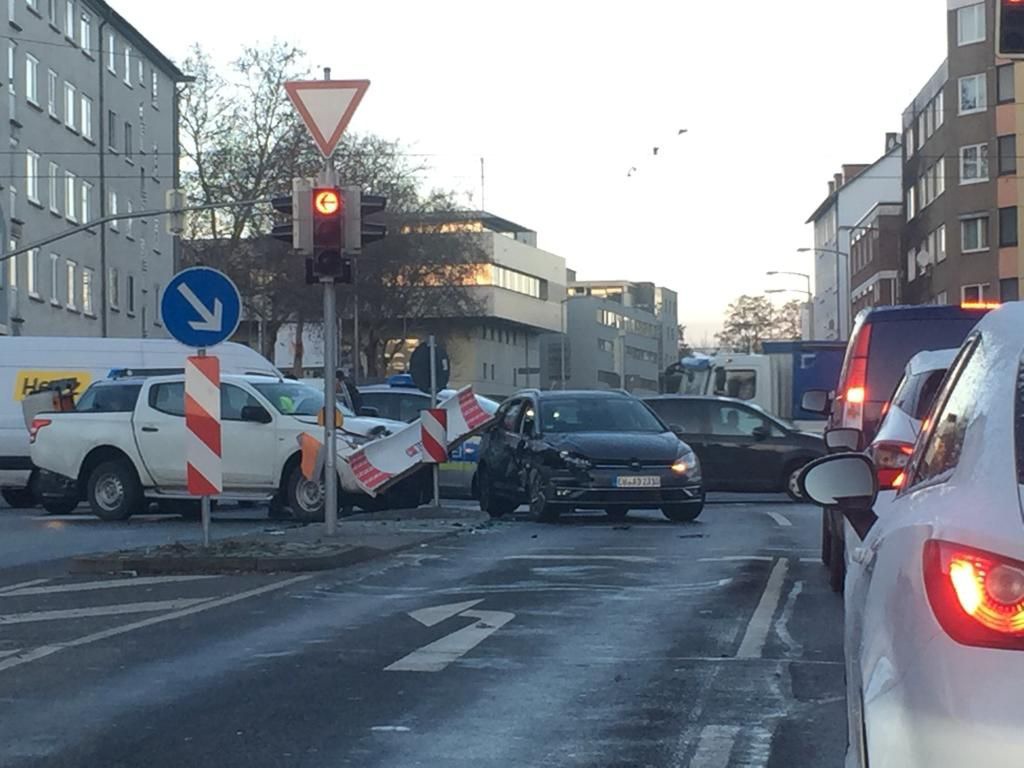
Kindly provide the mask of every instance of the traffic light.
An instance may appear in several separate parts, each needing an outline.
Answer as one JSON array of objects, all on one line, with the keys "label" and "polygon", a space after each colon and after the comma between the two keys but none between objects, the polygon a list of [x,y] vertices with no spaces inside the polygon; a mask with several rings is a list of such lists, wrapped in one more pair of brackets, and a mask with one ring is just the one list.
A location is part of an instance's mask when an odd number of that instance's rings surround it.
[{"label": "traffic light", "polygon": [[312,184],[309,179],[294,178],[291,196],[279,196],[272,199],[271,204],[275,211],[286,219],[272,228],[271,237],[291,245],[294,250],[306,254],[312,254],[312,214],[311,210]]},{"label": "traffic light", "polygon": [[996,53],[998,57],[1013,59],[1024,59],[1024,0],[999,0],[999,10],[997,22],[997,49]]},{"label": "traffic light", "polygon": [[368,217],[381,213],[386,209],[387,199],[382,196],[363,194],[359,186],[345,186],[343,190],[345,210],[345,251],[350,255],[359,253],[366,245],[383,239],[387,234],[387,225],[367,222]]},{"label": "traffic light", "polygon": [[331,278],[345,282],[351,280],[351,264],[344,254],[343,246],[345,241],[345,202],[342,196],[342,190],[336,187],[315,187],[311,191],[312,213],[312,265],[314,275],[318,278]]}]

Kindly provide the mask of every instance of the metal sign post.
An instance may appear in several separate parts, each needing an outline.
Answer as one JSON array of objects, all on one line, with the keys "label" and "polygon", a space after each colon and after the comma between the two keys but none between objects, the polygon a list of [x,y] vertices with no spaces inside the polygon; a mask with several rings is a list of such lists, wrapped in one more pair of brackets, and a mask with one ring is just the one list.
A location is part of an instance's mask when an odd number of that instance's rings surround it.
[{"label": "metal sign post", "polygon": [[[436,344],[435,336],[431,334],[428,339],[430,363],[430,386],[431,408],[436,408],[437,404],[437,373]],[[439,465],[435,462],[432,467],[433,491],[433,505],[440,508]]]},{"label": "metal sign post", "polygon": [[[325,389],[324,426],[324,503],[326,534],[333,536],[337,531],[338,497],[336,412],[337,406],[338,338],[335,281],[333,277],[325,277],[320,279],[323,288],[324,338],[324,385]],[[336,174],[332,164],[326,161],[318,183],[323,186],[337,186]]]},{"label": "metal sign post", "polygon": [[[203,536],[203,544],[204,548],[209,548],[210,544],[210,536],[212,509],[211,499],[210,495],[204,493],[200,498],[201,510],[201,521]],[[197,356],[201,358],[206,358],[206,348],[201,348],[197,350]]]}]

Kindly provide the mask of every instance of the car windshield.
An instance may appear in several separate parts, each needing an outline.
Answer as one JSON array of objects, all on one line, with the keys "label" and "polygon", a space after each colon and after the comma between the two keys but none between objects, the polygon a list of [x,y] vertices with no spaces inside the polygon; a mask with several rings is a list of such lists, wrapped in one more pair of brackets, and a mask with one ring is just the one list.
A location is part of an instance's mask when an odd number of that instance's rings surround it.
[{"label": "car windshield", "polygon": [[540,407],[540,428],[543,433],[619,432],[665,433],[666,428],[652,412],[639,401],[624,397],[589,397],[560,397],[550,400],[542,400]]},{"label": "car windshield", "polygon": [[[315,388],[305,384],[292,381],[277,381],[262,383],[253,383],[254,388],[270,401],[274,408],[281,414],[296,416],[317,416],[323,407],[324,401],[324,393]],[[337,407],[347,418],[356,415],[339,401]]]}]

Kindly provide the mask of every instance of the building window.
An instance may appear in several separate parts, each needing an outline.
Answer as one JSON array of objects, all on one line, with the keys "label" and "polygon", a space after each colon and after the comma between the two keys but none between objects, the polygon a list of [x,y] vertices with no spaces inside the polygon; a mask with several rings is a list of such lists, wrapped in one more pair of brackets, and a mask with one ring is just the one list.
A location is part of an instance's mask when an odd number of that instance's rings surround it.
[{"label": "building window", "polygon": [[33,203],[39,204],[39,154],[29,149],[26,153],[26,182],[25,186],[26,198]]},{"label": "building window", "polygon": [[926,127],[926,109],[917,115],[917,149],[920,150],[927,140]]},{"label": "building window", "polygon": [[107,67],[110,72],[116,75],[116,38],[113,32],[109,32],[107,36]]},{"label": "building window", "polygon": [[48,0],[48,18],[49,24],[55,28],[58,28],[58,4],[59,0]]},{"label": "building window", "polygon": [[80,191],[80,215],[82,223],[87,223],[92,220],[91,207],[91,193],[94,186],[90,183],[83,180]]},{"label": "building window", "polygon": [[65,171],[65,215],[68,221],[77,223],[77,219],[75,210],[76,192],[76,175],[69,171]]},{"label": "building window", "polygon": [[1012,175],[1016,173],[1016,134],[1011,134],[998,137],[998,172],[1000,176],[1007,175]]},{"label": "building window", "polygon": [[74,43],[75,27],[75,5],[74,0],[66,0],[65,5],[65,36]]},{"label": "building window", "polygon": [[127,312],[134,315],[136,307],[135,297],[136,293],[135,288],[135,279],[133,275],[129,274],[126,279]]},{"label": "building window", "polygon": [[936,261],[941,262],[945,260],[947,252],[946,239],[946,225],[944,224],[939,226],[936,232]]},{"label": "building window", "polygon": [[913,126],[912,124],[905,130],[904,145],[907,159],[913,157],[914,153],[914,133]]},{"label": "building window", "polygon": [[50,211],[59,215],[60,212],[59,207],[59,168],[56,163],[50,162],[49,165],[48,183],[49,203]]},{"label": "building window", "polygon": [[140,87],[145,88],[145,81],[144,62],[141,56],[137,58],[137,82]]},{"label": "building window", "polygon": [[934,101],[927,105],[924,112],[925,118],[927,138],[929,138],[934,134],[935,126],[934,105]]},{"label": "building window", "polygon": [[55,253],[50,253],[50,295],[51,303],[59,306],[59,256]]},{"label": "building window", "polygon": [[85,314],[90,315],[94,314],[93,296],[94,270],[90,268],[82,268],[82,309]]},{"label": "building window", "polygon": [[1019,279],[1015,277],[1000,280],[1000,301],[1004,303],[1011,302],[1019,300]]},{"label": "building window", "polygon": [[984,302],[990,300],[991,285],[987,283],[983,284],[978,284],[964,285],[961,289],[961,301],[965,303],[973,303]]},{"label": "building window", "polygon": [[30,54],[26,54],[26,67],[25,71],[26,93],[26,98],[28,102],[39,107],[38,92],[38,74],[39,60]]},{"label": "building window", "polygon": [[1018,245],[1018,210],[1017,206],[999,208],[999,243],[1000,247],[1011,247]]},{"label": "building window", "polygon": [[66,288],[65,306],[69,309],[73,310],[77,309],[76,298],[76,290],[78,278],[76,261],[66,260],[65,270]]},{"label": "building window", "polygon": [[906,190],[906,199],[905,203],[907,222],[911,221],[916,215],[916,186],[913,186]]},{"label": "building window", "polygon": [[959,46],[982,42],[986,39],[985,18],[985,3],[967,6],[959,9],[957,14],[958,42]]},{"label": "building window", "polygon": [[[125,235],[130,239],[134,239],[134,218],[127,218],[125,221]],[[126,213],[130,216],[134,211],[133,202],[130,199],[126,201]]]},{"label": "building window", "polygon": [[93,137],[92,124],[92,109],[93,103],[91,98],[82,93],[80,102],[81,106],[81,113],[80,117],[81,121],[81,135],[86,139],[92,141]]},{"label": "building window", "polygon": [[946,186],[946,173],[945,158],[940,158],[932,169],[934,178],[935,198],[939,197],[945,192]]},{"label": "building window", "polygon": [[959,114],[964,115],[982,112],[987,109],[987,101],[986,78],[985,74],[979,74],[960,78],[959,83],[960,100],[959,105]]},{"label": "building window", "polygon": [[126,122],[124,125],[124,153],[127,158],[132,158],[134,151],[133,128],[131,123]]},{"label": "building window", "polygon": [[[7,284],[9,288],[16,289],[18,285],[18,267],[19,257],[15,257],[7,259]],[[13,249],[16,245],[16,241],[12,240],[9,245]]]},{"label": "building window", "polygon": [[57,73],[52,70],[48,70],[48,112],[51,117],[59,119],[57,107],[59,81]]},{"label": "building window", "polygon": [[72,130],[76,129],[75,117],[76,115],[76,88],[70,83],[64,82],[64,120],[67,127]]},{"label": "building window", "polygon": [[987,250],[989,246],[988,237],[988,216],[977,216],[961,220],[961,251],[967,253]]},{"label": "building window", "polygon": [[26,273],[26,288],[29,295],[34,297],[39,298],[39,287],[38,283],[39,275],[39,262],[40,250],[37,248],[27,252]]},{"label": "building window", "polygon": [[1002,65],[997,67],[997,101],[1000,103],[1009,103],[1015,101],[1015,89],[1014,64]]},{"label": "building window", "polygon": [[117,114],[113,111],[108,109],[107,122],[107,147],[112,151],[116,152]]},{"label": "building window", "polygon": [[159,108],[158,101],[158,73],[154,68],[151,72],[151,103],[153,107],[157,109]]},{"label": "building window", "polygon": [[936,131],[944,124],[945,117],[944,96],[944,91],[940,89],[934,101],[935,123]]},{"label": "building window", "polygon": [[109,267],[108,272],[107,298],[109,306],[113,310],[119,310],[119,290],[120,282],[118,269]]},{"label": "building window", "polygon": [[91,16],[88,12],[82,11],[80,18],[80,44],[84,53],[92,58],[93,56],[91,41]]},{"label": "building window", "polygon": [[[109,194],[109,207],[107,214],[111,216],[116,216],[118,213],[118,196],[116,191],[111,190]],[[114,219],[109,222],[110,229],[116,232],[119,228],[118,219]]]},{"label": "building window", "polygon": [[132,82],[131,77],[131,73],[132,71],[131,66],[132,50],[130,46],[125,45],[123,54],[124,56],[124,82],[127,86],[131,87]]},{"label": "building window", "polygon": [[989,176],[988,161],[988,144],[968,145],[960,149],[960,185],[987,181]]}]

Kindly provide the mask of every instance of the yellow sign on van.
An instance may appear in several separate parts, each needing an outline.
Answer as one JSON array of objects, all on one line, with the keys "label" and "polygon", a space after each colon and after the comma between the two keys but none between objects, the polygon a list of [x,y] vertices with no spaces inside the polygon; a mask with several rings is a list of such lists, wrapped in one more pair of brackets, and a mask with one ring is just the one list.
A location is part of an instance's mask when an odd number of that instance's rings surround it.
[{"label": "yellow sign on van", "polygon": [[14,382],[14,401],[20,401],[33,392],[49,383],[73,378],[77,383],[73,390],[73,395],[77,397],[89,386],[93,379],[93,375],[90,371],[72,370],[20,370],[16,372]]}]

